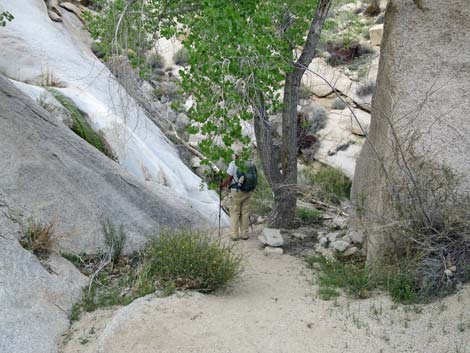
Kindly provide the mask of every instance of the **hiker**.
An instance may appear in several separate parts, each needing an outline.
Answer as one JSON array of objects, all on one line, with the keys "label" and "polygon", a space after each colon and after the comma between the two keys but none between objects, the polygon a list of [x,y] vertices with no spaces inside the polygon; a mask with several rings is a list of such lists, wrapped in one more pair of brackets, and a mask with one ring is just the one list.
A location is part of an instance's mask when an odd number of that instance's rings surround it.
[{"label": "hiker", "polygon": [[231,221],[231,228],[232,230],[231,239],[235,241],[240,239],[247,240],[248,238],[249,218],[249,205],[252,192],[255,189],[257,181],[257,172],[253,162],[249,161],[245,163],[245,171],[242,172],[237,166],[236,162],[241,152],[241,148],[235,148],[233,159],[229,165],[227,171],[228,177],[221,182],[221,188],[229,186],[231,195],[231,201],[229,205],[229,209]]}]

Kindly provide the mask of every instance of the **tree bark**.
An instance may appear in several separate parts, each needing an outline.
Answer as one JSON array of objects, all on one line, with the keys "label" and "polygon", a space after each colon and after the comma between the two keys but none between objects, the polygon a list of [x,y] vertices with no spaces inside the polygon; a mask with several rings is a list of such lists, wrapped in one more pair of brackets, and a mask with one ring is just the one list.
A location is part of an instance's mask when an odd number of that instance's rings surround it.
[{"label": "tree bark", "polygon": [[314,57],[325,19],[331,6],[332,0],[319,0],[315,14],[311,24],[303,50],[297,62],[292,62],[293,70],[287,73],[284,86],[284,94],[282,120],[282,139],[280,153],[276,153],[272,140],[270,124],[265,114],[264,105],[257,106],[255,117],[255,130],[262,167],[274,194],[275,202],[273,209],[268,218],[268,225],[277,228],[288,228],[293,225],[296,211],[297,192],[297,152],[298,148],[297,133],[297,107],[299,103],[299,90],[302,77]]}]

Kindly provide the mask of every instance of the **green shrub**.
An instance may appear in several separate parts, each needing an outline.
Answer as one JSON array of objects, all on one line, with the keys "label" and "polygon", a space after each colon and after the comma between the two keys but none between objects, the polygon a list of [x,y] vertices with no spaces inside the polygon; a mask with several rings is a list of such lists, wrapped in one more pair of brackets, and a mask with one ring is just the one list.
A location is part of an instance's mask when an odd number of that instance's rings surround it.
[{"label": "green shrub", "polygon": [[320,211],[316,209],[302,208],[297,208],[297,213],[299,217],[303,223],[309,225],[317,223],[321,223],[322,219],[322,215]]},{"label": "green shrub", "polygon": [[163,57],[158,53],[152,53],[147,59],[147,64],[151,69],[156,70],[163,69],[165,63]]},{"label": "green shrub", "polygon": [[193,289],[204,292],[210,292],[225,286],[235,279],[242,272],[242,258],[234,252],[233,247],[212,239],[208,236],[200,233],[193,233],[185,231],[172,232],[168,231],[161,234],[153,239],[145,251],[137,286],[144,291],[151,291],[155,283],[166,286],[171,282],[176,288],[187,289]]},{"label": "green shrub", "polygon": [[327,166],[323,166],[315,173],[306,171],[305,176],[308,180],[310,184],[314,186],[315,196],[324,201],[338,204],[344,199],[348,199],[352,183],[351,180],[340,171],[334,168]]},{"label": "green shrub", "polygon": [[55,89],[49,89],[49,91],[59,102],[65,108],[70,112],[73,122],[73,125],[71,129],[79,136],[93,146],[109,157],[113,159],[115,158],[102,137],[94,131],[84,116],[70,99],[66,97],[61,93]]},{"label": "green shrub", "polygon": [[394,302],[398,302],[406,304],[411,304],[417,302],[417,288],[416,284],[412,278],[412,270],[413,266],[408,262],[402,261],[400,265],[384,265],[379,268],[376,268],[373,272],[369,270],[362,258],[350,260],[344,259],[329,259],[322,256],[313,256],[306,258],[307,264],[312,268],[318,269],[317,282],[319,286],[319,296],[326,301],[336,296],[337,289],[343,289],[349,295],[353,297],[362,299],[370,297],[371,290],[380,289],[388,291]]}]

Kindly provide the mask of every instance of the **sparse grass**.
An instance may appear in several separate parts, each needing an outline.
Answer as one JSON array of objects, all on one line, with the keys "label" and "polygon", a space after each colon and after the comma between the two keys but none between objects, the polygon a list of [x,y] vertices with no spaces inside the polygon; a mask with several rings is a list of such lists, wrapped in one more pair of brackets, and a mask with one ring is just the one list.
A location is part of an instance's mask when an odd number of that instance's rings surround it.
[{"label": "sparse grass", "polygon": [[299,217],[303,224],[307,225],[316,224],[320,224],[322,221],[322,216],[321,211],[317,210],[318,209],[301,208],[297,208],[297,213]]},{"label": "sparse grass", "polygon": [[102,228],[105,239],[105,244],[108,245],[111,253],[111,258],[113,263],[117,263],[122,253],[126,239],[126,234],[125,234],[123,225],[120,225],[118,229],[116,227],[113,223],[108,220],[102,223]]},{"label": "sparse grass", "polygon": [[316,197],[326,202],[330,202],[336,204],[340,204],[341,200],[348,199],[352,183],[351,180],[340,171],[334,168],[327,166],[322,166],[316,173],[310,172],[305,172],[305,176],[310,184],[314,187],[314,193]]},{"label": "sparse grass", "polygon": [[319,272],[317,278],[317,282],[319,286],[319,297],[325,300],[329,300],[334,297],[338,289],[343,289],[349,295],[353,297],[362,299],[370,297],[372,291],[376,289],[380,289],[388,291],[394,301],[406,304],[411,304],[416,302],[417,298],[416,293],[417,289],[412,279],[410,268],[403,263],[401,267],[393,266],[383,266],[380,270],[370,271],[365,264],[364,259],[358,259],[352,260],[340,259],[336,260],[326,258],[322,256],[312,256],[305,259],[311,268],[320,266]]},{"label": "sparse grass", "polygon": [[48,223],[43,223],[32,220],[34,219],[29,219],[27,224],[20,239],[20,244],[26,249],[32,251],[35,255],[39,255],[46,256],[50,253],[55,242],[57,241],[57,237],[55,233],[56,221],[54,220]]},{"label": "sparse grass", "polygon": [[171,283],[178,289],[193,289],[204,292],[210,292],[225,286],[234,280],[242,272],[242,258],[234,252],[233,246],[224,244],[201,233],[193,233],[186,231],[171,232],[167,231],[152,240],[144,253],[142,265],[139,271],[138,287],[144,291],[151,290],[155,282],[167,285]]},{"label": "sparse grass", "polygon": [[106,155],[111,159],[115,159],[111,151],[107,145],[102,137],[94,131],[88,122],[83,114],[70,99],[66,97],[56,89],[48,89],[51,93],[63,107],[67,109],[70,113],[73,121],[73,125],[71,129],[79,136],[93,146]]}]

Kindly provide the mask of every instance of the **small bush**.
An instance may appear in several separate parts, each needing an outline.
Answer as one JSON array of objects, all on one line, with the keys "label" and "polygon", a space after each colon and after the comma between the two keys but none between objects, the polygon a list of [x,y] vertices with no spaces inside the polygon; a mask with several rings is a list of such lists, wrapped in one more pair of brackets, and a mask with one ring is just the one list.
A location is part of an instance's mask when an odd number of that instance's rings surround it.
[{"label": "small bush", "polygon": [[123,225],[119,225],[119,229],[116,229],[115,225],[108,220],[102,223],[102,228],[105,239],[105,244],[109,247],[111,254],[111,259],[113,263],[117,263],[122,254],[122,253],[126,239],[126,234],[125,234]]},{"label": "small bush", "polygon": [[309,99],[313,94],[313,93],[306,85],[302,84],[301,84],[299,92],[300,99]]},{"label": "small bush", "polygon": [[363,13],[365,16],[369,17],[373,17],[378,16],[381,12],[381,10],[377,0],[373,0],[366,8]]},{"label": "small bush", "polygon": [[171,282],[176,288],[185,289],[193,289],[204,292],[210,292],[225,286],[235,279],[242,272],[242,258],[235,253],[233,247],[225,245],[203,234],[181,231],[177,232],[165,232],[154,238],[144,253],[144,257],[139,276],[139,287],[143,290],[150,291],[156,282],[166,286]]},{"label": "small bush", "polygon": [[183,66],[187,66],[189,55],[188,51],[186,48],[182,48],[176,52],[173,57],[173,60],[176,65]]},{"label": "small bush", "polygon": [[157,53],[153,53],[155,54],[151,54],[147,59],[147,64],[151,69],[155,70],[159,70],[164,68],[165,63],[163,57],[159,54]]},{"label": "small bush", "polygon": [[309,132],[311,134],[316,134],[319,130],[323,129],[326,125],[327,118],[328,114],[327,110],[321,106],[317,105],[315,105],[310,112],[307,112],[309,117],[307,118],[309,122],[310,127]]},{"label": "small bush", "polygon": [[297,208],[297,213],[299,217],[303,223],[308,225],[321,223],[322,219],[322,215],[320,211],[316,209],[302,208]]},{"label": "small bush", "polygon": [[371,49],[367,48],[356,41],[342,40],[344,41],[328,41],[326,44],[326,49],[331,56],[327,59],[328,64],[332,66],[336,66],[345,64],[349,64],[359,57],[372,53]]},{"label": "small bush", "polygon": [[400,266],[385,265],[371,272],[366,265],[364,259],[360,258],[354,260],[334,259],[330,259],[320,256],[313,256],[306,258],[307,265],[313,268],[319,268],[319,272],[317,278],[317,282],[319,286],[319,297],[324,300],[329,300],[339,295],[336,289],[344,289],[347,294],[355,298],[362,299],[370,297],[372,291],[376,289],[380,289],[388,291],[394,302],[399,302],[405,304],[411,304],[416,302],[417,298],[417,288],[411,274],[411,266],[403,260]]},{"label": "small bush", "polygon": [[32,251],[36,255],[48,255],[57,239],[55,232],[56,222],[52,221],[48,223],[44,223],[36,222],[30,219],[26,227],[20,240],[20,244],[26,249]]},{"label": "small bush", "polygon": [[59,102],[65,108],[70,112],[73,122],[72,129],[76,134],[110,158],[115,159],[113,154],[102,137],[94,131],[88,122],[83,114],[70,99],[66,97],[61,93],[54,89],[49,89],[49,91]]},{"label": "small bush", "polygon": [[310,184],[314,186],[314,190],[315,196],[324,201],[338,204],[343,200],[349,198],[352,181],[340,171],[334,168],[326,166],[322,166],[316,173],[309,172],[305,172],[305,176]]}]

